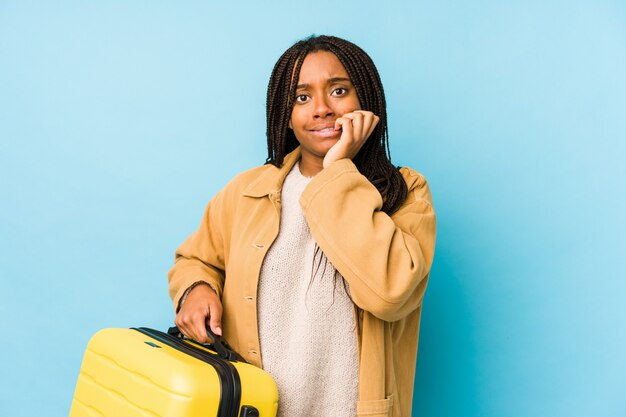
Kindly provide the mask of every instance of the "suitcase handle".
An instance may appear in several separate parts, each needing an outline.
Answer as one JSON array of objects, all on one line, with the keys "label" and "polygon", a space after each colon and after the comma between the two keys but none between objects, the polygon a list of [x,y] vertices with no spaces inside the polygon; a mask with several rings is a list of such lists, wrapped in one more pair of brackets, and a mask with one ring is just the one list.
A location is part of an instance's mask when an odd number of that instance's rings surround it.
[{"label": "suitcase handle", "polygon": [[[213,342],[212,344],[209,344],[218,354],[221,358],[231,361],[241,361],[245,362],[242,357],[233,350],[227,342],[217,335],[207,325],[206,329],[208,335],[212,338]],[[179,338],[183,338],[184,336],[178,327],[174,326],[174,327],[169,328],[167,333],[171,335]]]}]

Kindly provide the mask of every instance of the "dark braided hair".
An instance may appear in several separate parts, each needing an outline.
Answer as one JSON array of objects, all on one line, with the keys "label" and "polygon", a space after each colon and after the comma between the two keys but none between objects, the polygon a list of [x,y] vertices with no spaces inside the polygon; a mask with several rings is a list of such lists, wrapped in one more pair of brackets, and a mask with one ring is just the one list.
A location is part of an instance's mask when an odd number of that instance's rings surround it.
[{"label": "dark braided hair", "polygon": [[382,210],[390,216],[398,209],[406,198],[408,193],[406,184],[398,169],[391,164],[389,152],[385,95],[379,74],[373,62],[366,52],[351,42],[337,37],[321,35],[309,37],[296,43],[283,53],[275,65],[268,85],[266,106],[267,118],[268,162],[280,168],[286,155],[297,147],[299,143],[289,125],[295,99],[297,83],[304,58],[312,52],[325,51],[333,53],[345,68],[355,88],[362,109],[373,113],[379,117],[379,122],[372,133],[353,160],[360,173],[364,175],[379,191],[383,200]]}]

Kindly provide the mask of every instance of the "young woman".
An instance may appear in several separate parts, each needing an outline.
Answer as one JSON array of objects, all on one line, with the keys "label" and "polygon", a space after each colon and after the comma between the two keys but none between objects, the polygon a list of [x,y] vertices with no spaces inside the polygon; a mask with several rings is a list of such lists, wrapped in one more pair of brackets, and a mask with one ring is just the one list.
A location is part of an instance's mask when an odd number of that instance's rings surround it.
[{"label": "young woman", "polygon": [[169,275],[169,288],[176,310],[176,324],[186,336],[207,343],[206,325],[225,338],[249,362],[263,368],[273,376],[279,389],[279,416],[410,416],[421,307],[435,246],[435,218],[429,189],[424,177],[409,168],[395,168],[389,160],[385,97],[378,72],[369,56],[354,44],[336,37],[316,36],[296,43],[280,57],[271,75],[267,96],[268,163],[238,175],[209,202],[200,226],[177,250],[175,265]]}]

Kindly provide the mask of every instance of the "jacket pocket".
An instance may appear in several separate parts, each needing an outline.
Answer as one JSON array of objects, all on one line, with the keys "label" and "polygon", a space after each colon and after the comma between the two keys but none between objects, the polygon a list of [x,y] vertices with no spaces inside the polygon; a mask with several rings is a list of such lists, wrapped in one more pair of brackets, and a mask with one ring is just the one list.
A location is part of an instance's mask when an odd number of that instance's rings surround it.
[{"label": "jacket pocket", "polygon": [[357,401],[357,417],[388,417],[392,416],[392,411],[393,399],[392,394],[385,399],[381,400],[363,401]]}]

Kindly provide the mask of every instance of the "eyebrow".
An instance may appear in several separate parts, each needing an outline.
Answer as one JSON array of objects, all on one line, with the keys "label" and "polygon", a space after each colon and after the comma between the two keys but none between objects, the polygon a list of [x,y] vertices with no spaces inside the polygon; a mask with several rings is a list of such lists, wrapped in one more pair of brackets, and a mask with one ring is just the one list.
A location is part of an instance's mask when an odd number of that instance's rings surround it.
[{"label": "eyebrow", "polygon": [[[340,77],[334,77],[327,80],[327,84],[332,84],[340,82],[347,82],[351,83],[351,79],[350,78]],[[295,89],[305,89],[311,86],[309,85],[311,84],[298,84]]]}]

